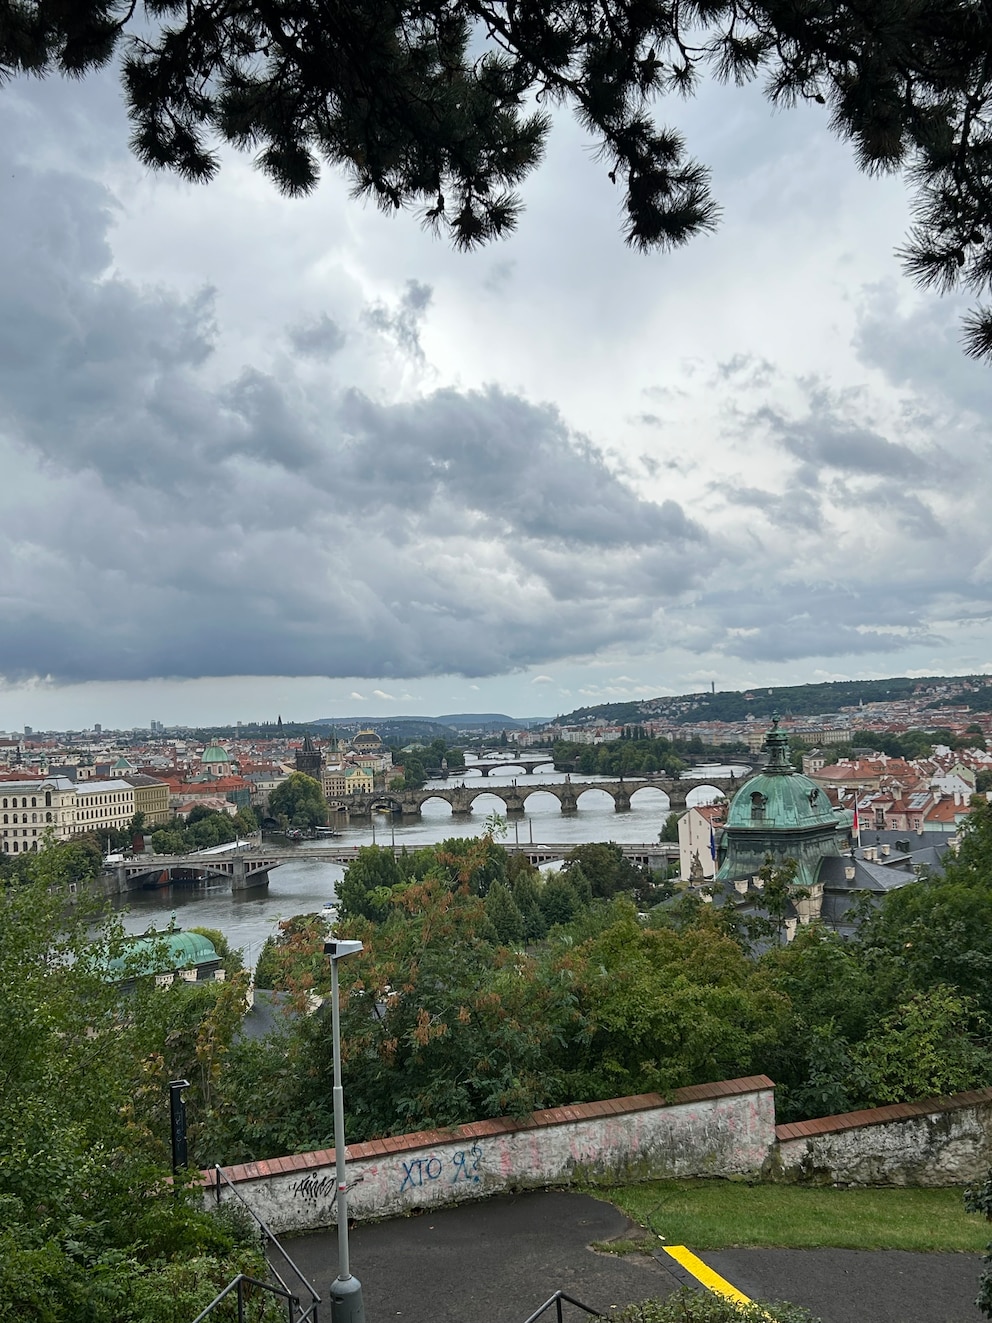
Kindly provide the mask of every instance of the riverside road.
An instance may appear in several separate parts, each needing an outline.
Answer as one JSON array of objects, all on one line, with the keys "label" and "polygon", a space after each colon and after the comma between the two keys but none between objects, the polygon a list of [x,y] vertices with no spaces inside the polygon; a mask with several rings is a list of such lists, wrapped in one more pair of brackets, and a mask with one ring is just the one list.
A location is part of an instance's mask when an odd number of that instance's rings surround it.
[{"label": "riverside road", "polygon": [[[692,1281],[665,1253],[619,1256],[590,1249],[591,1244],[644,1235],[614,1206],[588,1196],[559,1191],[538,1191],[489,1199],[353,1228],[350,1238],[352,1272],[362,1281],[368,1323],[521,1323],[559,1288],[603,1314],[648,1297],[664,1298]],[[893,1251],[727,1249],[698,1253],[704,1263],[753,1300],[787,1299],[804,1306],[825,1323],[982,1323],[974,1302],[982,1259],[976,1254],[915,1254]],[[337,1264],[336,1235],[332,1232],[284,1240],[288,1251],[326,1302]],[[568,1323],[586,1317],[566,1306]]]}]

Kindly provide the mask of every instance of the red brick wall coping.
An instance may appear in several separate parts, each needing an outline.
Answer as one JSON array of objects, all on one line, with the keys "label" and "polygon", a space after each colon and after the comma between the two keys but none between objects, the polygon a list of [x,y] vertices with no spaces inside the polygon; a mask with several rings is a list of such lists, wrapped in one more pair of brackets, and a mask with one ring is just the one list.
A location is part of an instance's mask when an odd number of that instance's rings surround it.
[{"label": "red brick wall coping", "polygon": [[[351,1162],[380,1158],[413,1150],[584,1121],[730,1097],[775,1088],[768,1076],[758,1075],[738,1079],[690,1086],[674,1090],[667,1094],[651,1093],[603,1101],[577,1104],[539,1111],[522,1118],[496,1118],[445,1129],[428,1130],[348,1145],[347,1156]],[[316,1151],[232,1166],[224,1169],[225,1176],[232,1184],[334,1165],[334,1149]],[[214,1171],[203,1171],[204,1184],[215,1181]]]},{"label": "red brick wall coping", "polygon": [[992,1102],[992,1086],[953,1095],[930,1098],[911,1103],[894,1104],[882,1107],[776,1126],[776,1137],[779,1142],[810,1137],[909,1119],[939,1112],[947,1112]]}]

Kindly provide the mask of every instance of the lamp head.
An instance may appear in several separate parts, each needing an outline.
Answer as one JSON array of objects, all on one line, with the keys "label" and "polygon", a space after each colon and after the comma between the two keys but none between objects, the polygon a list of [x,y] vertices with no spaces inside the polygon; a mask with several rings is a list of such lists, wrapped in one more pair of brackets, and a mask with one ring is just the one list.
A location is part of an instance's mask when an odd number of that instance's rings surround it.
[{"label": "lamp head", "polygon": [[324,942],[324,954],[330,957],[331,961],[360,953],[363,949],[362,941],[352,940],[329,939]]}]

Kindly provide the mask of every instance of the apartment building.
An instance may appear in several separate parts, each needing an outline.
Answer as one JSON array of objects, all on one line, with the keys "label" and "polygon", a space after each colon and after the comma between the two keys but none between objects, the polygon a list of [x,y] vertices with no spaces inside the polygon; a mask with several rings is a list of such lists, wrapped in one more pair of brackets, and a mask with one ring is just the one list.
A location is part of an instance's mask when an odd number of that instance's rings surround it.
[{"label": "apartment building", "polygon": [[151,817],[161,818],[163,792],[151,778],[135,777],[139,786],[123,779],[106,779],[75,782],[66,777],[56,776],[43,779],[0,781],[0,851],[9,855],[36,851],[44,845],[48,833],[55,841],[68,841],[84,833],[126,829],[134,816],[140,795],[144,812],[151,808]]}]

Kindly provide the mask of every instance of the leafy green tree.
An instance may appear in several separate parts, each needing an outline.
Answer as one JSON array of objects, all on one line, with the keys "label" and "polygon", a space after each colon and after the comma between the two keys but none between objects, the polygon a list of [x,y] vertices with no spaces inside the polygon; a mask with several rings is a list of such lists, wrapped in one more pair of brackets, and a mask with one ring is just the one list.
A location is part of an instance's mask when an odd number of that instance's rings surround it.
[{"label": "leafy green tree", "polygon": [[278,934],[266,939],[255,967],[255,985],[260,988],[291,992],[298,1013],[309,1009],[309,995],[326,993],[330,987],[330,970],[323,948],[328,929],[328,921],[321,915],[307,914],[280,921]]},{"label": "leafy green tree", "polygon": [[486,914],[495,929],[500,943],[506,946],[514,946],[520,943],[524,935],[524,920],[508,887],[503,883],[498,881],[493,884],[485,898],[485,906]]},{"label": "leafy green tree", "polygon": [[646,929],[639,924],[630,902],[619,899],[612,903],[625,908],[625,916],[579,947],[567,944],[558,956],[560,968],[568,969],[585,1028],[583,1038],[569,1044],[570,1080],[579,1096],[608,1097],[752,1073],[788,1024],[789,999],[771,987],[740,948],[711,925],[690,928],[681,933],[666,928]]},{"label": "leafy green tree", "polygon": [[372,920],[384,919],[388,913],[393,890],[404,883],[404,874],[391,849],[375,846],[360,848],[355,859],[348,864],[343,877],[336,887],[336,895],[341,918],[363,917]]},{"label": "leafy green tree", "polygon": [[[166,1081],[175,1006],[190,1004],[192,989],[159,990],[140,980],[126,1000],[108,975],[109,961],[127,952],[123,931],[81,903],[66,910],[66,885],[77,865],[73,850],[55,843],[32,858],[22,876],[0,886],[0,981],[6,1012],[0,1023],[0,1292],[5,1316],[55,1323],[186,1323],[239,1269],[257,1275],[265,1269],[260,1254],[199,1208],[200,1190],[170,1183]],[[182,1276],[195,1261],[198,1285]]]},{"label": "leafy green tree", "polygon": [[620,846],[611,842],[583,844],[577,847],[568,854],[562,864],[562,872],[567,875],[572,869],[580,869],[589,882],[593,896],[607,898],[622,890],[635,890],[643,880],[638,870],[624,855]]},{"label": "leafy green tree", "polygon": [[555,925],[564,925],[569,923],[580,910],[581,904],[574,888],[565,876],[558,873],[548,877],[540,893],[539,902],[545,925],[549,928]]},{"label": "leafy green tree", "polygon": [[402,755],[403,760],[402,765],[403,775],[399,789],[420,789],[425,783],[427,778],[425,765],[421,757],[412,753],[406,753]]},{"label": "leafy green tree", "polygon": [[152,833],[151,842],[153,853],[167,855],[179,855],[185,853],[189,848],[185,834],[182,830],[161,828]]},{"label": "leafy green tree", "polygon": [[[540,905],[540,873],[529,865],[526,870],[518,870],[511,875],[511,881],[513,898],[522,919],[524,940],[531,942],[541,941],[547,934],[548,924]],[[511,865],[521,859],[526,864],[526,860],[521,856],[512,856]]]},{"label": "leafy green tree", "polygon": [[320,782],[304,773],[294,772],[271,791],[269,798],[269,812],[276,820],[294,828],[309,829],[325,824],[327,819],[327,805],[324,799]]},{"label": "leafy green tree", "polygon": [[195,849],[205,849],[236,841],[239,833],[232,816],[225,812],[215,811],[201,818],[187,828],[185,835],[188,845]]},{"label": "leafy green tree", "polygon": [[992,1076],[992,1057],[988,1042],[988,1025],[971,1000],[944,985],[935,985],[925,992],[918,993],[873,1027],[852,1054],[866,1081],[866,1101],[872,1106],[958,1092],[985,1085]]},{"label": "leafy green tree", "polygon": [[[768,930],[780,945],[784,942],[787,916],[796,903],[809,897],[809,889],[795,883],[799,865],[795,859],[787,859],[778,864],[769,854],[757,874],[762,883],[761,907],[767,918]],[[750,934],[753,938],[761,934],[761,924],[751,927]]]},{"label": "leafy green tree", "polygon": [[663,828],[659,835],[659,842],[678,843],[679,838],[678,833],[678,824],[682,814],[676,811],[672,811],[667,816]]}]

